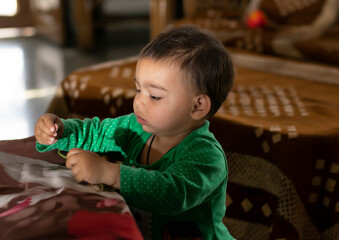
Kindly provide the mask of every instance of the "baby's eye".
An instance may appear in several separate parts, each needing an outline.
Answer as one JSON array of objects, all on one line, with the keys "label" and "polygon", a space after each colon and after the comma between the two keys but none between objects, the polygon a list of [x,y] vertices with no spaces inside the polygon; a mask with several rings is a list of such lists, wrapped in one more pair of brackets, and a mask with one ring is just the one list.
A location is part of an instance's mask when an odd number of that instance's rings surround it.
[{"label": "baby's eye", "polygon": [[140,93],[140,89],[135,89],[135,90],[137,94]]},{"label": "baby's eye", "polygon": [[158,97],[150,95],[150,98],[153,100],[161,100],[161,97]]}]

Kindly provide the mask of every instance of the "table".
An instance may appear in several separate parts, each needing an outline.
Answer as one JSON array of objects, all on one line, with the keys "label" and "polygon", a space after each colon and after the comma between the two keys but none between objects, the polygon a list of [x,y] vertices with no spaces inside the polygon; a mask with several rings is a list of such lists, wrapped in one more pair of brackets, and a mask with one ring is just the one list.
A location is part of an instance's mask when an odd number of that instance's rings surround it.
[{"label": "table", "polygon": [[136,223],[124,199],[116,192],[101,191],[97,186],[88,186],[77,183],[70,170],[63,165],[64,159],[58,155],[56,151],[45,153],[38,153],[35,149],[35,137],[23,139],[6,141],[0,141],[0,239],[68,239],[72,237],[98,239],[143,239]]},{"label": "table", "polygon": [[[294,76],[286,69],[290,76],[283,76],[281,68],[278,74],[269,71],[260,71],[242,67],[236,63],[236,77],[234,86],[227,100],[211,120],[211,128],[226,152],[229,168],[229,182],[227,192],[227,210],[224,221],[231,233],[238,239],[339,239],[339,188],[337,182],[339,178],[339,110],[339,87],[334,78],[333,84],[307,80]],[[88,117],[97,116],[101,118],[117,116],[131,112],[135,86],[133,81],[137,57],[104,63],[75,71],[65,78],[61,84],[59,93],[48,110],[64,117]],[[280,60],[279,64],[294,66],[295,63],[288,60]],[[323,67],[309,64],[307,69],[318,69]],[[266,68],[270,68],[271,58],[266,58]]]}]

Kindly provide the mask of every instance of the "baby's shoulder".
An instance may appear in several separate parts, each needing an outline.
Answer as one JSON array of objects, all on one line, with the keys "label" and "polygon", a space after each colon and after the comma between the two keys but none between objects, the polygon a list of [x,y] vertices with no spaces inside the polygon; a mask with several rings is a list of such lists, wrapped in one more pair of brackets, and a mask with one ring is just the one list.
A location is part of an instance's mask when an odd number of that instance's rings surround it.
[{"label": "baby's shoulder", "polygon": [[217,160],[220,159],[225,159],[225,155],[223,150],[222,148],[216,139],[212,137],[203,135],[197,135],[191,138],[184,141],[178,146],[177,152],[186,158],[189,156],[189,158],[194,160],[205,159],[207,158],[210,159],[212,158]]}]

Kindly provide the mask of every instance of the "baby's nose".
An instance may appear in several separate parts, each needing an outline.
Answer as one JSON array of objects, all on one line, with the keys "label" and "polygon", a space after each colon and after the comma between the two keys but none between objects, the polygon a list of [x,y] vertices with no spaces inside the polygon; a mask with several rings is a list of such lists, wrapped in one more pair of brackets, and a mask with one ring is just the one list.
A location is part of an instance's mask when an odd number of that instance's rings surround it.
[{"label": "baby's nose", "polygon": [[142,96],[139,95],[141,94],[137,95],[136,95],[134,99],[134,108],[138,109],[140,110],[144,108],[145,104],[145,102]]}]

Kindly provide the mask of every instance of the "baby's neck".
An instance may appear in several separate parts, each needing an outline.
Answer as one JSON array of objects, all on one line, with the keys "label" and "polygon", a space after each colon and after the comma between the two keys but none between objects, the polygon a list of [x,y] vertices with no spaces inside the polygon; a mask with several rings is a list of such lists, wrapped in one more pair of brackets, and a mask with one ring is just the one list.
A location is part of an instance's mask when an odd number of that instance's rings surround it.
[{"label": "baby's neck", "polygon": [[156,162],[160,159],[169,151],[178,145],[184,139],[179,138],[167,137],[161,136],[161,137],[154,135],[150,137],[147,152],[147,161],[146,165],[148,165],[152,164]]},{"label": "baby's neck", "polygon": [[154,141],[156,144],[156,146],[159,146],[161,148],[173,148],[175,146],[180,144],[180,142],[189,134],[183,134],[185,135],[167,136],[156,136],[154,140]]}]

